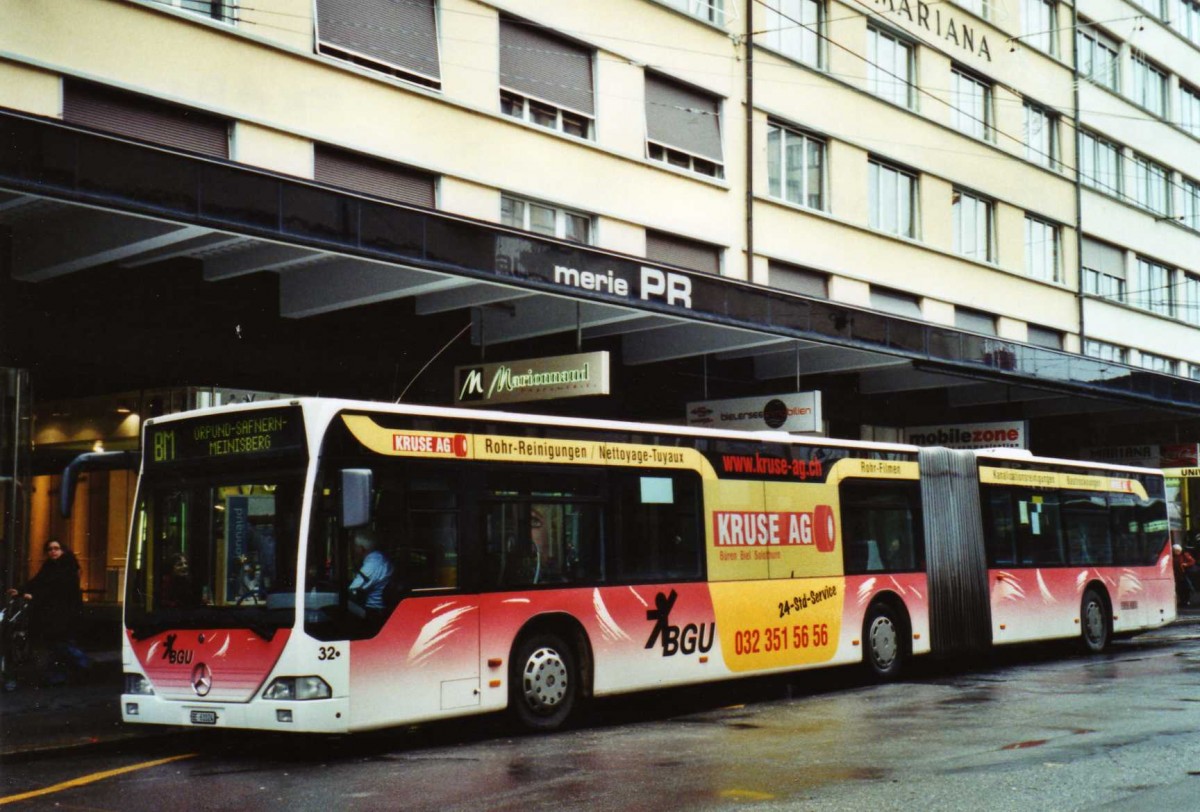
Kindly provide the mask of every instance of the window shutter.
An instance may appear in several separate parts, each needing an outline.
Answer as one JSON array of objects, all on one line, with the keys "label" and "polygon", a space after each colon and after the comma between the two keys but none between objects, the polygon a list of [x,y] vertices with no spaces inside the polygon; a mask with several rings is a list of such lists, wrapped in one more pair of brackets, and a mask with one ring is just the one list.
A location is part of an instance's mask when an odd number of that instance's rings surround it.
[{"label": "window shutter", "polygon": [[319,182],[396,201],[429,208],[435,207],[435,176],[409,168],[323,146],[316,145],[314,155],[314,179]]},{"label": "window shutter", "polygon": [[317,16],[317,34],[319,43],[362,57],[390,65],[440,82],[440,72],[434,0],[316,0]]},{"label": "window shutter", "polygon": [[780,263],[770,262],[768,268],[768,279],[770,287],[811,297],[824,299],[828,298],[828,275]]},{"label": "window shutter", "polygon": [[996,320],[993,315],[965,308],[955,308],[955,326],[964,330],[993,336],[997,334]]},{"label": "window shutter", "polygon": [[908,317],[921,317],[921,310],[918,298],[910,294],[890,289],[871,286],[870,293],[870,304],[872,308],[880,311]]},{"label": "window shutter", "polygon": [[650,260],[719,275],[721,250],[717,246],[672,235],[659,232],[647,231],[646,238],[646,257]]},{"label": "window shutter", "polygon": [[1063,346],[1063,337],[1061,332],[1050,328],[1043,327],[1036,325],[1028,324],[1028,343],[1032,345],[1052,349],[1061,350]]},{"label": "window shutter", "polygon": [[593,67],[591,50],[548,33],[543,29],[522,22],[500,18],[500,82],[505,88],[592,116],[594,112]]},{"label": "window shutter", "polygon": [[161,145],[225,159],[229,158],[229,121],[195,110],[158,101],[154,99],[89,83],[66,80],[63,86],[63,117],[66,122]]},{"label": "window shutter", "polygon": [[1120,279],[1126,279],[1124,252],[1115,247],[1083,236],[1082,245],[1082,263],[1083,267]]},{"label": "window shutter", "polygon": [[647,129],[649,140],[719,162],[723,162],[721,144],[718,100],[712,96],[651,74],[647,74],[645,89]]}]

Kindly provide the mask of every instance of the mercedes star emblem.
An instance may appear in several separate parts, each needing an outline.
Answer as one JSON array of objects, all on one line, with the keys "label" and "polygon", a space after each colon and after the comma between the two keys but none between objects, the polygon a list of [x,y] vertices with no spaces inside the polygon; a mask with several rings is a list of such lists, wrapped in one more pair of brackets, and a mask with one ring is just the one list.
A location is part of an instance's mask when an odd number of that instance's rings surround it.
[{"label": "mercedes star emblem", "polygon": [[211,689],[212,685],[212,673],[210,668],[204,663],[200,663],[194,669],[191,676],[191,684],[194,691],[198,696],[203,697],[207,695]]}]

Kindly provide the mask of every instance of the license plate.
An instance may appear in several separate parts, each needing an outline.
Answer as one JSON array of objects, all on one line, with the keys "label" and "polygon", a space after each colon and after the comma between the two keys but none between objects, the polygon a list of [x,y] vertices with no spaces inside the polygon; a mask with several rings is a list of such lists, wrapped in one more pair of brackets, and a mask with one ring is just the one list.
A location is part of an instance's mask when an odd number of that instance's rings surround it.
[{"label": "license plate", "polygon": [[190,719],[193,724],[208,725],[216,725],[219,717],[215,711],[210,711],[194,710],[190,712]]}]

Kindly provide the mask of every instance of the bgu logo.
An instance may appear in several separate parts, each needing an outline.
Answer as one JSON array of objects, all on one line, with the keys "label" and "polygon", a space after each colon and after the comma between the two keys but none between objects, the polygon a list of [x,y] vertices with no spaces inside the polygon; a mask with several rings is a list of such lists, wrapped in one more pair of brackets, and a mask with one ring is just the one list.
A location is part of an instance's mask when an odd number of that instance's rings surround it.
[{"label": "bgu logo", "polygon": [[655,608],[648,610],[646,614],[647,620],[656,622],[650,636],[645,645],[646,650],[653,648],[657,643],[661,645],[662,657],[672,656],[678,653],[688,655],[698,652],[707,653],[712,647],[715,636],[715,622],[697,625],[690,623],[681,628],[669,623],[669,617],[678,597],[677,593],[673,588],[669,594],[658,593],[655,599]]},{"label": "bgu logo", "polygon": [[177,650],[175,648],[176,634],[170,634],[165,638],[162,659],[167,660],[171,664],[191,664],[195,652],[189,649]]}]

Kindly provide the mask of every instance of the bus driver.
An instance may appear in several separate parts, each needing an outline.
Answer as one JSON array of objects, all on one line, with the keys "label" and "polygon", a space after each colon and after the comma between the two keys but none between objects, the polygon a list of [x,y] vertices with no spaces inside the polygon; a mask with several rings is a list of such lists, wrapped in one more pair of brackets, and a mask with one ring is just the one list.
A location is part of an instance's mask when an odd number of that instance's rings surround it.
[{"label": "bus driver", "polygon": [[393,565],[378,547],[376,536],[371,530],[364,528],[354,530],[353,543],[353,553],[358,568],[349,586],[352,612],[366,617],[381,619],[386,608],[385,591],[394,573]]}]

